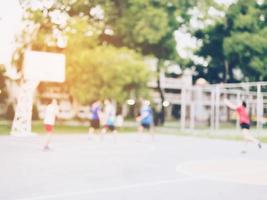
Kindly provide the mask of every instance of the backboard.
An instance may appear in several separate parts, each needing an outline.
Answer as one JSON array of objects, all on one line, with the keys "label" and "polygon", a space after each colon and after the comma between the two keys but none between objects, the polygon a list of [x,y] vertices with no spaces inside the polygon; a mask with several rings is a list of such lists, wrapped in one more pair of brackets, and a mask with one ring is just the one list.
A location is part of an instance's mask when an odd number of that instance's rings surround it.
[{"label": "backboard", "polygon": [[24,76],[26,80],[32,80],[50,82],[64,82],[65,78],[65,58],[64,54],[54,53],[45,52],[33,51],[26,51],[24,55],[24,61],[23,65],[24,69],[23,70]]}]

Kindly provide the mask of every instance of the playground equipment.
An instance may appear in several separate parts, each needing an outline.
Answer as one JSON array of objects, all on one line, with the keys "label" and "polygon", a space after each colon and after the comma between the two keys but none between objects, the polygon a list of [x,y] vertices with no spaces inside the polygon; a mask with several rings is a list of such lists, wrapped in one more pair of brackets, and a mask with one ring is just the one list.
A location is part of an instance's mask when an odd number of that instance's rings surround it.
[{"label": "playground equipment", "polygon": [[23,71],[23,82],[20,89],[14,118],[11,131],[11,135],[20,136],[27,136],[32,135],[31,126],[32,116],[33,96],[38,85],[41,81],[50,82],[64,82],[65,78],[65,57],[63,54],[43,52],[33,51],[26,51],[24,56]]}]

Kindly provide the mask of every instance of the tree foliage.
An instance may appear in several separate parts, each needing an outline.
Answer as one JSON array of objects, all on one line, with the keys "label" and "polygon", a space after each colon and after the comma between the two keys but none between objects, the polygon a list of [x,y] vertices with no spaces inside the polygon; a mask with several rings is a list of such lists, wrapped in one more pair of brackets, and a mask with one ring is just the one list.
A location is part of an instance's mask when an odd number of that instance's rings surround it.
[{"label": "tree foliage", "polygon": [[[64,53],[67,59],[66,82],[64,87],[69,91],[73,98],[82,103],[87,103],[95,99],[102,99],[106,97],[112,98],[118,101],[123,101],[129,96],[129,92],[137,95],[141,92],[145,92],[146,87],[142,87],[146,84],[149,76],[141,55],[136,52],[125,47],[119,48],[108,45],[100,39],[107,28],[106,19],[99,15],[102,9],[99,5],[99,1],[89,1],[79,0],[74,2],[66,1],[53,1],[55,2],[47,7],[44,1],[38,9],[34,9],[30,6],[26,8],[27,12],[24,20],[26,25],[24,30],[18,39],[20,45],[17,51],[17,63],[20,67],[23,59],[23,51],[28,48],[40,51],[48,51]],[[108,3],[103,1],[102,7]],[[94,13],[93,9],[98,9],[98,12]],[[28,28],[31,27],[31,32]]]},{"label": "tree foliage", "polygon": [[207,27],[205,30],[200,30],[195,33],[196,37],[202,40],[202,46],[196,53],[198,56],[203,57],[208,60],[209,60],[209,65],[207,66],[200,65],[196,65],[196,72],[197,74],[195,78],[203,77],[209,81],[211,83],[223,82],[226,80],[227,72],[228,74],[227,69],[225,66],[225,57],[223,49],[223,45],[224,39],[226,35],[227,34],[223,24],[218,22],[216,25]]},{"label": "tree foliage", "polygon": [[177,58],[176,48],[176,44],[174,36],[174,31],[178,29],[179,24],[176,18],[178,15],[179,1],[167,0],[157,1],[159,0],[129,0],[125,1],[120,0],[114,1],[111,5],[114,7],[104,8],[106,11],[108,20],[107,23],[111,26],[114,31],[114,35],[103,37],[118,46],[125,46],[135,49],[143,54],[153,55],[160,59],[173,59]]},{"label": "tree foliage", "polygon": [[[202,30],[196,32],[197,37],[203,40],[203,45],[197,54],[210,60],[209,67],[205,69],[205,68],[198,66],[199,72],[199,76],[203,76],[212,82],[219,82],[223,81],[228,82],[232,82],[244,80],[256,81],[263,80],[267,80],[267,61],[266,57],[267,49],[267,40],[266,35],[267,31],[266,12],[267,4],[266,2],[258,3],[254,0],[242,1],[241,0],[230,6],[226,13],[224,21],[219,22]],[[239,69],[242,75],[238,78],[234,72]]]},{"label": "tree foliage", "polygon": [[130,97],[132,91],[137,97],[143,92],[149,77],[149,73],[141,56],[132,50],[125,48],[118,48],[111,46],[100,46],[93,49],[89,49],[81,51],[78,56],[74,54],[69,54],[68,58],[67,79],[71,94],[80,102],[87,103],[97,99],[111,98],[121,102]]},{"label": "tree foliage", "polygon": [[264,0],[262,4],[257,3],[257,1],[250,0],[245,2],[240,0],[236,5],[231,6],[226,16],[227,24],[227,28],[230,29],[230,34],[225,38],[224,43],[224,51],[226,58],[230,63],[234,67],[241,69],[244,75],[245,79],[255,81],[263,80],[267,80],[267,61],[266,57],[267,51],[267,40],[266,36],[267,32],[267,20],[266,22],[267,13],[266,12],[267,4]]}]

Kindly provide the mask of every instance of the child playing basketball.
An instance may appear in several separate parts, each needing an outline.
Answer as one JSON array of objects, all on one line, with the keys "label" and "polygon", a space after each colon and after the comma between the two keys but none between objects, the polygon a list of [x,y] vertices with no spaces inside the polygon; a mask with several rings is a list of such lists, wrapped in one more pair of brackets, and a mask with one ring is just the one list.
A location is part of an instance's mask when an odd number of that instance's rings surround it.
[{"label": "child playing basketball", "polygon": [[153,125],[153,112],[150,106],[150,102],[146,100],[144,100],[143,99],[142,104],[140,111],[140,115],[135,119],[140,123],[138,128],[138,132],[143,133],[145,129],[146,130],[151,131],[151,129]]},{"label": "child playing basketball", "polygon": [[90,110],[91,113],[90,122],[89,135],[94,133],[100,129],[100,125],[101,109],[101,102],[102,101],[98,100],[96,101],[91,105]]},{"label": "child playing basketball", "polygon": [[44,122],[44,126],[46,133],[46,138],[44,146],[44,150],[49,150],[50,148],[49,144],[50,144],[53,131],[56,118],[56,117],[58,110],[57,102],[54,98],[51,103],[47,106],[45,113]]},{"label": "child playing basketball", "polygon": [[[250,134],[249,130],[250,128],[250,121],[247,110],[246,109],[246,102],[244,101],[239,105],[235,105],[229,101],[229,100],[225,98],[224,100],[227,106],[231,109],[235,110],[237,113],[239,117],[239,121],[242,132],[242,134],[244,138],[246,145],[250,142],[257,144],[260,149],[262,146],[259,140],[258,140]],[[245,149],[242,153],[246,153]]]},{"label": "child playing basketball", "polygon": [[116,111],[115,107],[112,103],[111,100],[107,99],[104,102],[104,114],[103,118],[104,122],[104,127],[102,131],[104,133],[109,132],[107,131],[113,132],[117,131],[115,129]]}]

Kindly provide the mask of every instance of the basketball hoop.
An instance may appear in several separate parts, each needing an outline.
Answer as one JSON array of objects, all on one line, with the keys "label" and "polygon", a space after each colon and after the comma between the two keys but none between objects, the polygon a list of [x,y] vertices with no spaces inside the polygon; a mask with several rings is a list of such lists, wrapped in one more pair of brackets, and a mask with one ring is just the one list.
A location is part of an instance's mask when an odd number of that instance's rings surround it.
[{"label": "basketball hoop", "polygon": [[11,135],[18,136],[30,136],[35,135],[32,133],[31,126],[32,116],[33,96],[36,88],[41,81],[48,82],[64,82],[65,78],[65,57],[63,54],[43,52],[33,51],[26,51],[25,53],[23,66],[24,68],[23,73],[25,81],[20,88],[15,115],[13,122],[11,131]]}]

